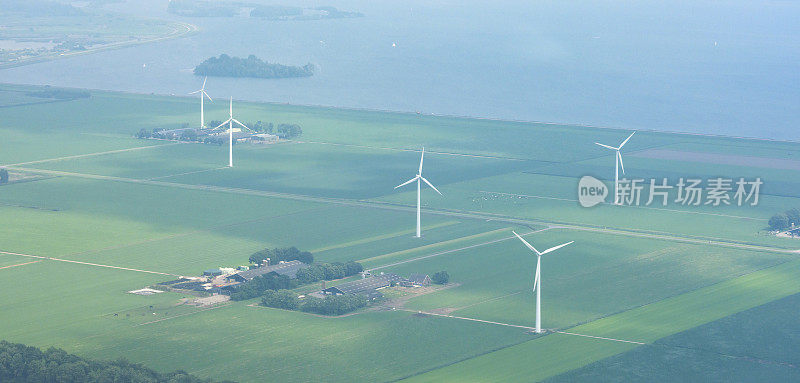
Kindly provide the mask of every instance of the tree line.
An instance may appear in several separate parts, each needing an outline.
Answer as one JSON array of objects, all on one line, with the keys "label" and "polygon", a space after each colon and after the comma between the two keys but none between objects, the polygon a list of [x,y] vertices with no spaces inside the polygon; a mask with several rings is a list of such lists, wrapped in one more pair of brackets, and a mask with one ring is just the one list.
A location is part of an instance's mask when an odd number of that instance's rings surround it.
[{"label": "tree line", "polygon": [[335,280],[355,275],[363,271],[363,267],[360,263],[353,261],[349,261],[345,263],[336,262],[332,263],[313,264],[307,268],[298,271],[296,278],[300,284],[308,284],[324,280]]},{"label": "tree line", "polygon": [[792,228],[792,224],[796,227],[800,226],[800,209],[794,208],[783,213],[779,213],[772,216],[768,222],[769,228],[774,231],[784,231]]},{"label": "tree line", "polygon": [[81,357],[68,353],[64,350],[52,347],[44,351],[36,347],[4,341],[0,341],[0,381],[5,382],[85,382],[89,383],[112,382],[163,383],[202,383],[213,382],[208,379],[202,379],[180,370],[169,373],[159,373],[142,365],[129,362],[123,359],[108,361],[95,360]]},{"label": "tree line", "polygon": [[0,168],[0,184],[4,184],[8,182],[9,180],[9,175],[8,170],[4,168]]},{"label": "tree line", "polygon": [[310,252],[302,251],[293,246],[286,248],[267,248],[254,253],[249,257],[249,261],[254,264],[260,264],[263,260],[270,259],[270,264],[276,264],[282,261],[286,262],[296,260],[306,264],[312,264],[314,260],[313,256]]}]

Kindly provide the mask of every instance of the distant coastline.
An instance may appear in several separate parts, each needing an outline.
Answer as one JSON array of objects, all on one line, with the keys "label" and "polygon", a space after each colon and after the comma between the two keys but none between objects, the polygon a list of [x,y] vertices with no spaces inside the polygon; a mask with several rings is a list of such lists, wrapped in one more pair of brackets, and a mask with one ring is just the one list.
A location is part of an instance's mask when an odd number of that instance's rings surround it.
[{"label": "distant coastline", "polygon": [[200,76],[227,77],[241,77],[273,79],[286,78],[309,77],[313,75],[314,65],[310,63],[303,66],[291,66],[268,62],[260,59],[253,55],[245,58],[232,57],[222,53],[219,57],[210,57],[194,68],[194,74]]}]

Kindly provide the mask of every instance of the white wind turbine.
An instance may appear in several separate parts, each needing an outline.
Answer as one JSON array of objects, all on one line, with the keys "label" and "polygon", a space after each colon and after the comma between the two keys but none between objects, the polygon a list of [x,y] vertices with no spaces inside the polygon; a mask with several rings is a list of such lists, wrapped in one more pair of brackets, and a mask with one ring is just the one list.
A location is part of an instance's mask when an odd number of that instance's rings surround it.
[{"label": "white wind turbine", "polygon": [[607,145],[602,144],[595,142],[595,144],[603,147],[609,149],[616,151],[615,158],[615,171],[614,194],[614,204],[620,204],[618,191],[619,181],[619,172],[620,166],[623,174],[625,174],[624,165],[622,159],[621,150],[623,147],[631,138],[636,132],[634,131],[631,135],[626,138],[618,147],[614,147]]},{"label": "white wind turbine", "polygon": [[424,147],[422,151],[419,168],[417,175],[413,178],[395,187],[396,189],[411,183],[417,180],[417,217],[416,236],[417,238],[421,237],[421,182],[424,182],[439,194],[442,195],[442,193],[432,184],[426,179],[422,175],[424,155]]},{"label": "white wind turbine", "polygon": [[550,248],[544,251],[540,252],[518,234],[516,232],[512,231],[516,237],[520,239],[525,245],[537,255],[537,263],[533,290],[536,292],[536,316],[535,333],[542,333],[541,326],[541,273],[540,269],[541,261],[541,256],[566,246],[574,242],[572,241]]},{"label": "white wind turbine", "polygon": [[213,101],[209,95],[205,92],[205,86],[207,78],[207,76],[204,80],[203,84],[201,89],[190,93],[188,94],[194,94],[199,93],[201,102],[200,104],[201,114],[201,120],[200,129],[202,129],[206,128],[204,121],[204,98],[208,98],[212,103]]},{"label": "white wind turbine", "polygon": [[233,137],[233,124],[234,122],[246,129],[252,131],[252,130],[242,123],[234,118],[232,112],[232,96],[230,102],[229,119],[219,125],[211,130],[215,130],[225,125],[225,124],[229,124],[228,133],[229,131],[229,167],[233,167],[232,145]]}]

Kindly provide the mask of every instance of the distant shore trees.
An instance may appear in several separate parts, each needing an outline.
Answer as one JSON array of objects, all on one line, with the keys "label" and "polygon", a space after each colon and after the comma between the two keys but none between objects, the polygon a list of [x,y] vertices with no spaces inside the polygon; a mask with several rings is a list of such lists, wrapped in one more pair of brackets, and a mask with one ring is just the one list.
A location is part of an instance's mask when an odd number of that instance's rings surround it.
[{"label": "distant shore trees", "polygon": [[218,57],[212,57],[204,61],[194,68],[194,74],[200,76],[235,77],[268,78],[266,79],[309,77],[313,75],[314,65],[310,63],[303,66],[290,66],[263,61],[252,54],[246,58],[233,57],[223,54]]},{"label": "distant shore trees", "polygon": [[4,184],[8,182],[9,180],[9,175],[8,170],[4,168],[0,168],[0,184]]}]

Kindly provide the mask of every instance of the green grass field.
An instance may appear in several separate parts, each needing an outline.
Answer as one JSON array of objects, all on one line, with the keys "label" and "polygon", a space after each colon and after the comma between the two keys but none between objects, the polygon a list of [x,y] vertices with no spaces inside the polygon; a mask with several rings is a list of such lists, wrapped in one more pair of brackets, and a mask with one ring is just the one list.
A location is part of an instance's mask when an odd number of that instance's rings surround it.
[{"label": "green grass field", "polygon": [[647,381],[660,380],[666,377],[688,381],[795,381],[800,375],[794,366],[798,364],[798,354],[794,351],[798,348],[796,312],[800,307],[800,295],[795,294],[656,341],[653,345],[645,346],[555,377],[549,380],[553,382],[588,381]]},{"label": "green grass field", "polygon": [[[0,291],[0,333],[7,340],[45,347],[57,346],[87,357],[130,359],[160,370],[182,369],[206,377],[244,381],[526,381],[580,377],[588,380],[627,360],[658,360],[660,347],[682,347],[704,367],[729,365],[691,337],[674,335],[799,292],[798,241],[763,234],[769,216],[800,204],[793,170],[649,159],[635,154],[653,148],[731,155],[747,147],[751,156],[786,160],[800,151],[799,144],[640,131],[627,147],[626,168],[632,177],[764,177],[765,183],[760,205],[752,207],[624,207],[604,205],[586,210],[577,204],[577,180],[586,173],[609,179],[614,160],[592,142],[615,142],[628,134],[619,130],[237,102],[238,120],[301,124],[302,139],[268,146],[236,145],[234,169],[226,168],[226,147],[134,139],[138,129],[173,128],[196,120],[195,99],[96,92],[89,99],[13,106],[26,87],[0,84],[0,100],[7,100],[0,116],[0,132],[5,134],[0,166],[46,178],[0,186],[0,214],[8,218],[0,231],[0,272],[6,288]],[[295,245],[324,262],[359,261],[374,272],[417,273],[450,272],[452,285],[425,295],[404,297],[394,310],[368,310],[337,319],[251,306],[256,300],[203,308],[181,304],[188,296],[170,292],[147,296],[132,295],[130,291],[215,267],[242,265],[254,250]],[[575,244],[543,257],[543,320],[547,329],[634,342],[624,342],[557,333],[534,337],[527,329],[534,321],[532,288],[535,258],[510,232],[524,233],[539,249],[574,240]],[[392,188],[415,174],[421,146],[426,147],[425,174],[444,194],[423,190],[423,238],[414,238],[414,190]],[[209,105],[206,119],[223,118],[224,106]],[[728,330],[718,330],[709,344],[724,345]],[[787,346],[782,348],[792,361],[799,357]],[[787,317],[786,311],[775,311],[776,322]],[[783,377],[781,368],[763,376]]]}]

